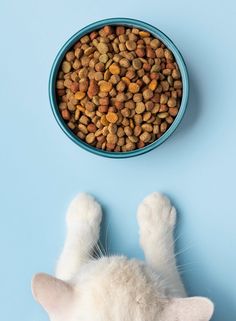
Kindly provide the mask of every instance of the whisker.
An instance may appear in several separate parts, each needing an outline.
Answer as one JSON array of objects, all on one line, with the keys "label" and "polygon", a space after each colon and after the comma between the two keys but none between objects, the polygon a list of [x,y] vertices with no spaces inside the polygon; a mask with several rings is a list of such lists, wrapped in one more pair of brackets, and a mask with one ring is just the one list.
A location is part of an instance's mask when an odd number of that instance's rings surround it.
[{"label": "whisker", "polygon": [[187,263],[176,265],[177,268],[181,268],[182,267],[191,265],[196,264],[194,262],[190,262],[188,263]]},{"label": "whisker", "polygon": [[193,245],[190,245],[190,246],[186,248],[175,253],[175,257],[176,257],[181,254],[186,252],[187,251],[188,251],[193,248]]},{"label": "whisker", "polygon": [[193,272],[197,271],[194,269],[189,269],[187,270],[179,271],[179,274],[182,275],[186,273]]},{"label": "whisker", "polygon": [[108,257],[109,255],[110,248],[109,250],[110,245],[109,247],[108,245],[108,232],[110,225],[110,223],[108,223],[106,229],[105,239],[105,243],[106,253]]},{"label": "whisker", "polygon": [[167,266],[167,264],[172,264],[176,265],[176,260],[179,255],[186,252],[187,251],[193,248],[191,247],[193,246],[190,246],[176,253],[173,252],[171,256],[165,259],[164,262]]},{"label": "whisker", "polygon": [[172,243],[173,246],[176,245],[177,241],[178,241],[182,238],[184,234],[183,233],[179,233],[179,235],[178,236],[174,238],[173,245]]},{"label": "whisker", "polygon": [[99,239],[98,243],[98,247],[99,246],[101,251],[103,255],[101,256],[106,256],[106,251],[101,241]]},{"label": "whisker", "polygon": [[103,254],[100,247],[99,247],[98,243],[95,244],[95,248],[97,251],[98,257],[103,257]]}]

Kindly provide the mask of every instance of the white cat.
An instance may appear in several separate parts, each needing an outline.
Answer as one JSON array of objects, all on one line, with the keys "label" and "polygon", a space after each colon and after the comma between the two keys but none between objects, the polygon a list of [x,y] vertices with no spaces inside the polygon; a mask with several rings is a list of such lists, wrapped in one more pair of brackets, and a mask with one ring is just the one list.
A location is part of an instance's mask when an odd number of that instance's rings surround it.
[{"label": "white cat", "polygon": [[67,215],[67,238],[57,268],[56,277],[40,273],[33,278],[32,289],[34,297],[43,307],[47,312],[51,321],[209,321],[213,313],[213,304],[208,298],[199,297],[185,298],[186,294],[177,269],[174,252],[173,232],[176,220],[176,211],[167,198],[159,193],[154,193],[144,199],[139,207],[137,216],[140,230],[140,242],[145,254],[146,263],[121,256],[110,256],[97,259],[93,258],[93,252],[99,238],[99,233],[102,216],[102,211],[100,206],[93,197],[87,194],[80,194],[70,204]]}]

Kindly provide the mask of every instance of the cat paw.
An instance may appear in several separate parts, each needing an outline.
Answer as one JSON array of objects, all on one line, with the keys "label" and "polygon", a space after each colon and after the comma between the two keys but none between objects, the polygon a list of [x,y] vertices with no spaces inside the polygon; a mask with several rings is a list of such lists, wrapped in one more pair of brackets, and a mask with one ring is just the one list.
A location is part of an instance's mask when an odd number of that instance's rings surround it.
[{"label": "cat paw", "polygon": [[86,193],[80,193],[73,199],[69,206],[66,219],[69,226],[78,225],[87,225],[95,227],[99,227],[100,224],[102,219],[102,210],[100,204],[90,195]]},{"label": "cat paw", "polygon": [[137,216],[141,232],[143,229],[150,232],[153,231],[156,233],[167,232],[173,230],[176,222],[176,212],[175,208],[171,205],[170,200],[165,196],[160,193],[155,192],[146,197],[143,201],[139,206]]}]

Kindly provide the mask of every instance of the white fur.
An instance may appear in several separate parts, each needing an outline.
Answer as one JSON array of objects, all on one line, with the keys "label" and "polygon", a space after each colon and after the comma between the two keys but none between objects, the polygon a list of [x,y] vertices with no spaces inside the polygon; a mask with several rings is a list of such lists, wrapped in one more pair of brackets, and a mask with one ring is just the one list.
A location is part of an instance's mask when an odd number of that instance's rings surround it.
[{"label": "white fur", "polygon": [[56,275],[59,278],[63,280],[70,280],[77,274],[82,264],[87,263],[91,257],[93,249],[98,240],[99,236],[101,219],[102,219],[102,213],[101,206],[97,203],[93,197],[84,193],[78,195],[71,203],[68,209],[66,217],[67,227],[67,235],[64,247],[57,266]]},{"label": "white fur", "polygon": [[103,257],[96,260],[92,258],[93,250],[97,243],[99,236],[99,232],[102,213],[100,205],[89,194],[81,194],[74,199],[69,207],[67,214],[67,235],[64,247],[57,266],[56,278],[43,274],[39,274],[34,277],[32,284],[33,295],[48,313],[51,321],[209,321],[213,312],[213,306],[210,300],[198,297],[194,298],[184,298],[186,294],[177,269],[175,260],[173,235],[176,219],[176,212],[167,198],[159,193],[154,193],[144,199],[138,210],[138,219],[140,231],[140,242],[146,256],[146,263],[120,256]]},{"label": "white fur", "polygon": [[144,200],[140,205],[138,209],[138,219],[140,230],[140,243],[143,249],[147,263],[157,271],[166,280],[166,288],[169,290],[167,294],[184,297],[186,294],[177,269],[174,248],[174,242],[173,233],[176,221],[176,210],[171,204],[168,198],[158,193],[153,193],[144,199]]}]

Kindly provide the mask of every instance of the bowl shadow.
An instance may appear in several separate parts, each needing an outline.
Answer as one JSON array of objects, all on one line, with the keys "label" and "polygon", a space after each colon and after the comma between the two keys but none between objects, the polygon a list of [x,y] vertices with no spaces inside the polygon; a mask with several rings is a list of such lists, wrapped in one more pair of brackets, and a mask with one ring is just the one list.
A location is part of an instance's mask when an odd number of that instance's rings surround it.
[{"label": "bowl shadow", "polygon": [[196,125],[201,115],[202,102],[201,101],[201,95],[197,82],[196,78],[193,71],[189,65],[188,69],[189,79],[190,88],[188,106],[187,106],[185,114],[178,128],[174,134],[176,138],[184,136],[186,136],[186,133]]}]

